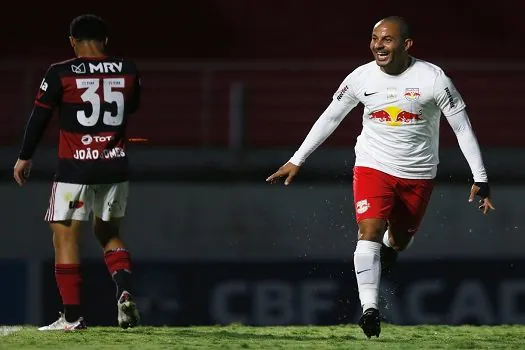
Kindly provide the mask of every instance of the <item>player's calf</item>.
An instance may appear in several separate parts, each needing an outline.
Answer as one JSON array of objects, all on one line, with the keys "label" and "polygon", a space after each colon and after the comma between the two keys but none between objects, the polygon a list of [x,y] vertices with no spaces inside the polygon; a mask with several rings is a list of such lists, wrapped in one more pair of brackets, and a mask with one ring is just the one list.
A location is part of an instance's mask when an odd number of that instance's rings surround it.
[{"label": "player's calf", "polygon": [[413,237],[411,233],[407,230],[403,230],[402,232],[394,231],[391,228],[386,230],[383,236],[382,242],[381,253],[381,265],[383,273],[388,273],[396,262],[398,258],[398,253],[406,249],[411,245],[413,241]]},{"label": "player's calf", "polygon": [[128,328],[136,326],[139,321],[139,312],[135,301],[133,300],[132,295],[131,266],[129,252],[125,249],[116,249],[105,252],[105,258],[106,264],[111,275],[116,285],[117,293],[118,324],[123,328]]},{"label": "player's calf", "polygon": [[131,266],[131,262],[130,255],[128,250],[124,248],[117,249],[113,249],[105,252],[104,257],[106,265],[111,276],[116,286],[116,296],[118,300],[124,291],[131,292],[132,288]]},{"label": "player's calf", "polygon": [[[52,329],[57,326],[77,327],[79,325],[71,326],[80,319],[82,315],[80,294],[82,281],[77,240],[80,230],[80,221],[74,220],[50,223],[53,231],[53,241],[55,249],[55,268],[54,270],[56,283],[62,300],[63,308],[63,313],[57,322],[49,326]],[[58,322],[63,318],[63,322]]]},{"label": "player's calf", "polygon": [[382,229],[385,223],[382,219],[367,219],[359,223],[359,237],[354,254],[354,263],[356,279],[358,286],[359,296],[363,310],[371,308],[378,309],[378,300],[379,286],[381,274],[381,261],[380,263],[381,239]]},{"label": "player's calf", "polygon": [[354,263],[356,279],[359,293],[359,297],[363,310],[366,310],[370,308],[378,309],[378,302],[379,286],[381,274],[380,255],[381,243],[363,240],[358,240],[354,254]]},{"label": "player's calf", "polygon": [[380,253],[381,269],[382,274],[389,273],[396,262],[398,257],[398,251],[390,247],[388,247],[384,244],[382,244]]},{"label": "player's calf", "polygon": [[135,327],[139,321],[139,314],[137,306],[132,297],[132,284],[131,261],[130,254],[119,236],[120,224],[120,219],[113,219],[109,221],[105,221],[98,217],[95,220],[95,234],[101,245],[104,251],[104,259],[108,270],[116,286],[116,294],[118,314],[117,316],[118,324],[123,328]]}]

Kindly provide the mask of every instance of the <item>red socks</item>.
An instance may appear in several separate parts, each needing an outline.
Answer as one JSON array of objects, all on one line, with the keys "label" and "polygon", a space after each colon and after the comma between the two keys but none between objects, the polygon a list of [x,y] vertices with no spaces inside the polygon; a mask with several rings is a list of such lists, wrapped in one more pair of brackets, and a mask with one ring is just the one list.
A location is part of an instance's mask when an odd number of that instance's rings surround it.
[{"label": "red socks", "polygon": [[64,305],[80,305],[80,291],[81,283],[80,264],[55,264],[55,276],[57,285]]},{"label": "red socks", "polygon": [[81,280],[80,268],[80,264],[55,264],[55,276],[57,285],[61,296],[64,309],[65,317],[68,322],[75,322],[81,316],[80,297],[82,278]]},{"label": "red socks", "polygon": [[112,250],[105,253],[105,261],[109,272],[117,287],[117,292],[116,297],[118,301],[123,291],[131,292],[132,285],[131,276],[131,269],[130,256],[129,252],[125,249],[115,249],[117,250]]},{"label": "red socks", "polygon": [[131,273],[131,269],[130,256],[129,251],[125,249],[116,249],[106,252],[104,256],[106,265],[111,276],[113,276],[116,272],[120,270],[124,270]]},{"label": "red socks", "polygon": [[[70,322],[74,322],[80,317],[81,291],[81,285],[82,281],[80,269],[80,264],[55,264],[55,275],[56,281],[64,307],[66,319]],[[106,252],[104,256],[106,265],[110,274],[114,280],[117,286],[117,299],[124,290],[130,292],[131,286],[131,271],[130,256],[128,251],[124,249],[117,249]]]}]

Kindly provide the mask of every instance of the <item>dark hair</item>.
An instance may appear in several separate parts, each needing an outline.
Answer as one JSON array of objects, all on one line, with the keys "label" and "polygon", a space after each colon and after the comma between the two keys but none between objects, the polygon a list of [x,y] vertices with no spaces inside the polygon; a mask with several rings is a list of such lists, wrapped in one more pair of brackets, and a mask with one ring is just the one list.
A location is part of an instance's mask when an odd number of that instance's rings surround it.
[{"label": "dark hair", "polygon": [[389,16],[384,18],[383,17],[382,21],[387,22],[394,23],[398,25],[399,26],[400,34],[403,40],[412,37],[412,31],[405,19],[399,16]]},{"label": "dark hair", "polygon": [[103,19],[95,15],[89,14],[84,14],[86,15],[81,15],[73,19],[70,25],[70,35],[78,40],[94,40],[104,42],[108,36],[108,29],[107,25]]}]

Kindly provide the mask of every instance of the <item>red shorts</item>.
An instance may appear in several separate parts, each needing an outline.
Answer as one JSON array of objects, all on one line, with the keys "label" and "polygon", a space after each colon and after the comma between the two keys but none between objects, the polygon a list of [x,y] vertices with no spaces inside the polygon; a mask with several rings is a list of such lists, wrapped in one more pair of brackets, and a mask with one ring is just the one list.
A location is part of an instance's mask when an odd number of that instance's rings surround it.
[{"label": "red shorts", "polygon": [[428,179],[405,179],[396,177],[371,168],[355,166],[354,171],[353,182],[354,202],[357,222],[367,219],[383,219],[388,221],[390,227],[397,230],[415,234],[419,227],[424,215],[434,187],[434,180]]}]

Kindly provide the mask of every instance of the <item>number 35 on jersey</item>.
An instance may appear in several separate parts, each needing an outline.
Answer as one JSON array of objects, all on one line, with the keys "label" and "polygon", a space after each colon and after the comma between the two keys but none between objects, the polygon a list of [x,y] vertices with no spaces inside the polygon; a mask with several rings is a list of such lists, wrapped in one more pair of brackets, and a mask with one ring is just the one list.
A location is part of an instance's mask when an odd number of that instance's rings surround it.
[{"label": "number 35 on jersey", "polygon": [[[87,127],[94,126],[98,122],[101,116],[104,124],[110,126],[118,126],[122,124],[123,120],[125,103],[124,102],[124,96],[122,91],[125,87],[125,78],[76,78],[76,87],[81,90],[85,90],[80,97],[82,101],[91,105],[91,111],[88,109],[77,111],[77,119],[80,124]],[[107,110],[101,113],[101,105],[104,103],[116,105],[116,109],[112,108],[113,112]]]}]

